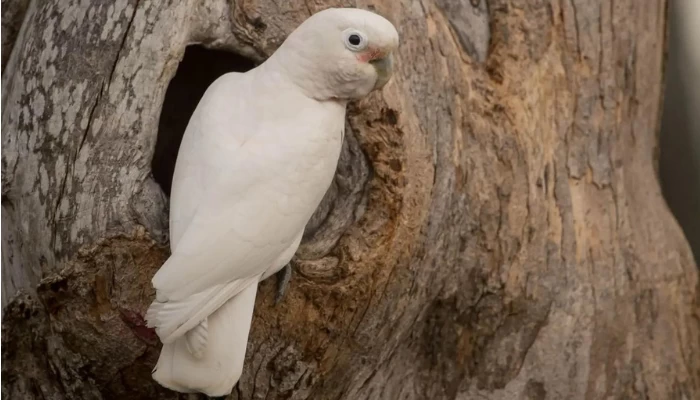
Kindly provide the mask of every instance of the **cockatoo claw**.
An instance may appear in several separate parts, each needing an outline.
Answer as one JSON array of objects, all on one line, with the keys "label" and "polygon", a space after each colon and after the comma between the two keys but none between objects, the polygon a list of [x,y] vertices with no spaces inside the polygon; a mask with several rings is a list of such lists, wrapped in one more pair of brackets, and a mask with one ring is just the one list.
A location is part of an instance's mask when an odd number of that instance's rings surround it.
[{"label": "cockatoo claw", "polygon": [[289,263],[276,273],[277,285],[277,290],[275,298],[275,306],[283,299],[292,276],[292,271],[291,264]]}]

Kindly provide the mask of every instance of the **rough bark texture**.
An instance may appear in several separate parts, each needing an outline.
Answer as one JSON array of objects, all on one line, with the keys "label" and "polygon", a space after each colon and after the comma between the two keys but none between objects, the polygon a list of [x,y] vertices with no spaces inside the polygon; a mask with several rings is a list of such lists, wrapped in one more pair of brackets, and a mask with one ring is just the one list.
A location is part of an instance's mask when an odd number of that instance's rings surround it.
[{"label": "rough bark texture", "polygon": [[[397,24],[402,37],[395,79],[382,92],[351,106],[348,135],[336,182],[310,226],[296,259],[291,288],[283,303],[273,308],[274,281],[261,284],[243,376],[232,399],[700,399],[700,333],[697,272],[687,244],[661,197],[655,166],[666,26],[664,0],[412,1],[378,0],[344,5],[371,6]],[[300,21],[336,1],[281,2],[270,0],[211,1],[70,0],[46,2],[32,0],[3,77],[2,239],[3,273],[2,391],[7,399],[177,398],[150,380],[159,345],[141,317],[153,296],[148,280],[167,256],[167,198],[150,173],[163,97],[189,42],[236,52],[258,62],[271,53]]]}]

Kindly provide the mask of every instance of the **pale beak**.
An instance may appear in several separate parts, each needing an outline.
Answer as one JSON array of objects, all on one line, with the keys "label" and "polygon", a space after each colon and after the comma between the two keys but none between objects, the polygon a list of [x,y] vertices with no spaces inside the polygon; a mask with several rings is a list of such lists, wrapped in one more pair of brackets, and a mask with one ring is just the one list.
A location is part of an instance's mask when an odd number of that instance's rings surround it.
[{"label": "pale beak", "polygon": [[381,89],[390,79],[393,73],[393,58],[391,52],[383,57],[370,60],[370,62],[374,67],[377,73],[377,79],[373,90]]}]

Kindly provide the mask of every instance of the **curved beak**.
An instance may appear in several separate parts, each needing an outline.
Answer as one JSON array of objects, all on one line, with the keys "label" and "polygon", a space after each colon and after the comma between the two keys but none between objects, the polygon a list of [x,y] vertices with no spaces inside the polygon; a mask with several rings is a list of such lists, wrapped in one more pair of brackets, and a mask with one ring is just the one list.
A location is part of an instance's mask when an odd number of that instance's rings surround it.
[{"label": "curved beak", "polygon": [[373,90],[381,89],[390,79],[393,73],[393,57],[391,53],[390,53],[378,58],[370,60],[370,64],[374,67],[377,73],[377,79]]}]

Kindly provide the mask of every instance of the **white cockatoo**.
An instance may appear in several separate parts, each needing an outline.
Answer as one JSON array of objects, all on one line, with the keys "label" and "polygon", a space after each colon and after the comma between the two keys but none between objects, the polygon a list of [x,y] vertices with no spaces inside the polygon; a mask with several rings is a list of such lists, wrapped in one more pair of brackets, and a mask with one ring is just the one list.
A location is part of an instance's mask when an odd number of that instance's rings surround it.
[{"label": "white cockatoo", "polygon": [[386,19],[369,11],[345,8],[324,10],[313,15],[293,31],[277,51],[261,65],[246,73],[229,73],[220,77],[208,88],[189,121],[180,149],[173,178],[170,213],[171,255],[151,280],[157,295],[146,316],[149,326],[154,327],[164,345],[152,376],[162,385],[179,392],[201,392],[211,396],[224,396],[230,393],[241,376],[258,283],[287,265],[299,246],[305,226],[332,182],[341,150],[347,102],[364,96],[384,86],[391,76],[392,52],[397,49],[399,38],[396,28]]}]

